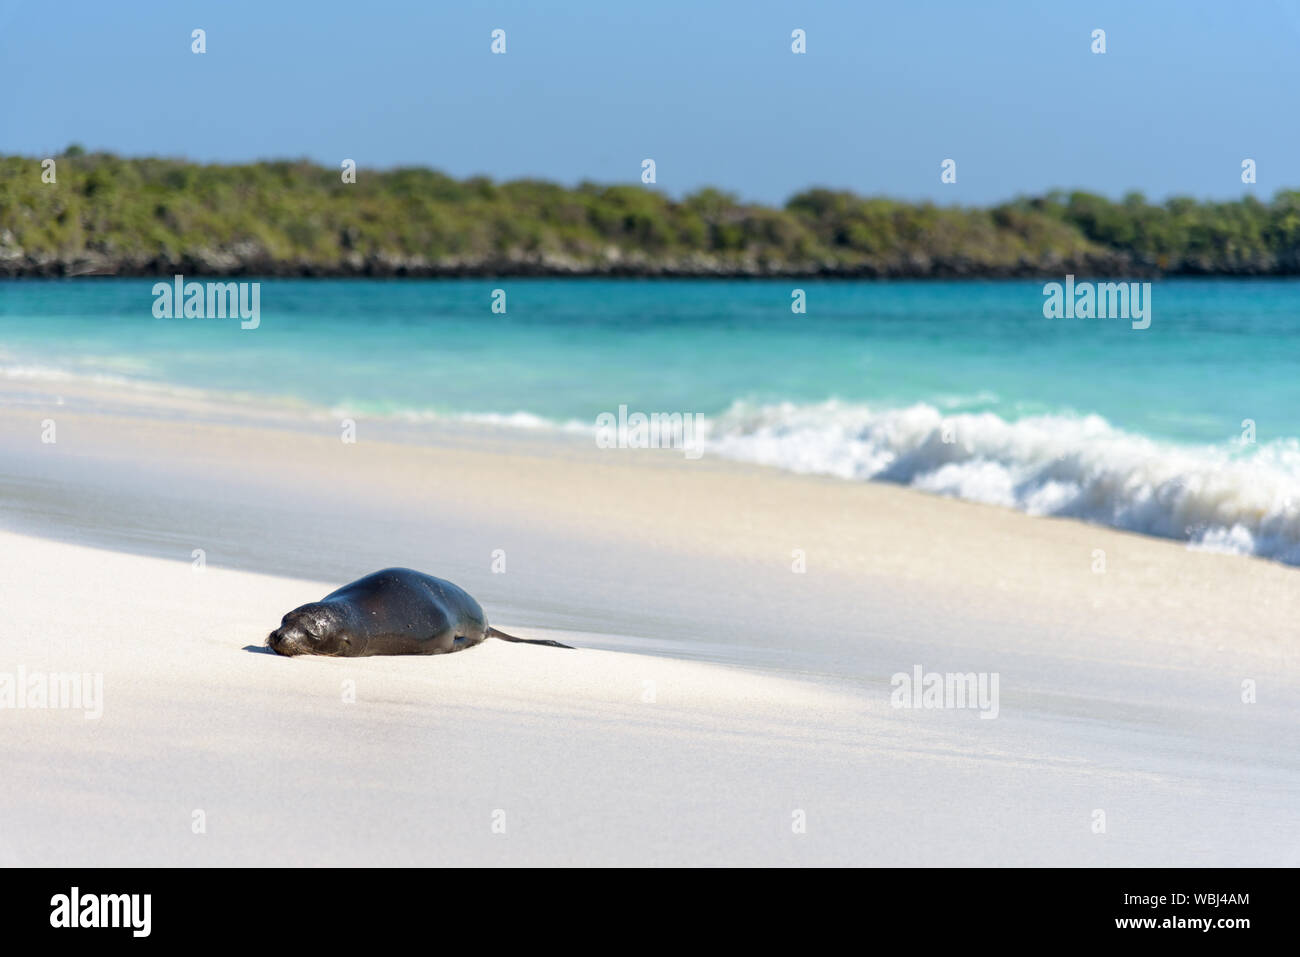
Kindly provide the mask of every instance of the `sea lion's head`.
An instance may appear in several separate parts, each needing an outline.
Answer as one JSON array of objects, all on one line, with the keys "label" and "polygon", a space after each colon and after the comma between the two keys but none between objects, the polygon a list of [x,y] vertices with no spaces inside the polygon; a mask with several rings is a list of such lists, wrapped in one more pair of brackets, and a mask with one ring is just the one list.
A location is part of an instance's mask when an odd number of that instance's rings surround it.
[{"label": "sea lion's head", "polygon": [[266,645],[277,653],[286,656],[309,654],[331,656],[352,656],[358,653],[345,617],[337,606],[329,603],[317,602],[300,606],[285,615],[279,628],[269,634]]}]

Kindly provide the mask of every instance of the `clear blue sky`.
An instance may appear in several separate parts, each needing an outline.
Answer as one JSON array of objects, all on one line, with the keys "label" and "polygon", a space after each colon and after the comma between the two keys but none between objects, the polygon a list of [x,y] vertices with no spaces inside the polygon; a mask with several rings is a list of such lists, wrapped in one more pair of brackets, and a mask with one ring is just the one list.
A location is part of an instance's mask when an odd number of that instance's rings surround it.
[{"label": "clear blue sky", "polygon": [[[61,3],[0,0],[0,56],[6,88],[0,102],[0,152],[45,156],[72,142],[129,155],[169,155],[214,162],[304,156],[332,165],[350,156],[361,168],[427,164],[457,176],[540,177],[564,183],[638,181],[643,157],[657,160],[659,188],[675,196],[707,184],[730,190],[747,199],[778,203],[811,184],[942,202],[985,203],[1053,187],[1220,198],[1241,196],[1240,160],[1257,160],[1260,196],[1300,183],[1300,10],[1297,0],[1072,2],[1068,0],[966,2],[595,0],[360,2],[85,0]],[[939,165],[947,157],[958,162],[958,183],[941,185]],[[490,54],[490,31],[507,30],[508,54]],[[794,27],[808,31],[808,54],[789,52]],[[190,30],[206,29],[208,53],[190,53]],[[1106,29],[1108,53],[1089,52],[1092,29]]]}]

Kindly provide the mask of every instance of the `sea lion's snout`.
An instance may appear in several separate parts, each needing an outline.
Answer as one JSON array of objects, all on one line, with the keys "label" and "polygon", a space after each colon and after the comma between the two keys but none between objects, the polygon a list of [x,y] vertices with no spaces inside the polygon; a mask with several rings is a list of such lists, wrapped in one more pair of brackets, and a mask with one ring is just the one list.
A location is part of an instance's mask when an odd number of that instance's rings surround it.
[{"label": "sea lion's snout", "polygon": [[279,654],[289,656],[304,653],[307,649],[305,643],[306,636],[301,629],[291,626],[282,626],[269,634],[266,643],[269,648]]},{"label": "sea lion's snout", "polygon": [[276,653],[287,656],[306,654],[333,656],[345,654],[350,643],[339,624],[331,614],[320,603],[313,603],[293,610],[284,616],[281,627],[269,634],[266,643]]}]

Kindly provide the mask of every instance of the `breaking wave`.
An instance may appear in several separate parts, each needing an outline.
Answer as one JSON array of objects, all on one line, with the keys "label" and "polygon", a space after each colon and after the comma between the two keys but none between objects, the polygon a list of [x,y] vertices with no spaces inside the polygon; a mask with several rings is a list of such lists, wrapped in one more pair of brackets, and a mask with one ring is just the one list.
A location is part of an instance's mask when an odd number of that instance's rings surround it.
[{"label": "breaking wave", "polygon": [[759,406],[737,403],[709,423],[707,449],[720,456],[799,472],[896,483],[947,496],[1016,508],[1031,514],[1069,517],[1162,537],[1183,540],[1196,547],[1254,555],[1300,565],[1300,441],[1287,439],[1256,446],[1233,443],[1193,446],[1165,443],[1116,429],[1099,416],[1042,415],[1009,422],[992,413],[946,415],[927,403],[887,411],[833,401],[812,405],[783,404]]}]

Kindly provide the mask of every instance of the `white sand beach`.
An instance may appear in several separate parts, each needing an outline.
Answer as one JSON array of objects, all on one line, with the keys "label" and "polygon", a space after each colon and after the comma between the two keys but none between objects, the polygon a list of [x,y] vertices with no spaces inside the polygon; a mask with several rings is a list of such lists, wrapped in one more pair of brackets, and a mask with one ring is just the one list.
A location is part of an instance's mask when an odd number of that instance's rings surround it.
[{"label": "white sand beach", "polygon": [[[356,445],[341,443],[334,420],[215,407],[172,396],[6,383],[0,408],[0,675],[102,674],[102,716],[87,718],[83,709],[0,708],[0,865],[440,864],[1268,865],[1300,865],[1300,673],[1296,660],[1300,570],[1252,558],[1193,551],[1178,543],[925,495],[902,487],[804,477],[667,451],[600,450],[580,439],[525,431],[359,423]],[[285,611],[388,564],[415,567],[462,584],[505,631],[572,643],[574,651],[491,642],[459,654],[426,658],[283,659],[257,647]],[[891,675],[924,671],[998,674],[999,713],[891,707]],[[57,422],[57,443],[41,443],[44,421]],[[1255,682],[1256,702],[1243,703],[1244,681]]]}]

